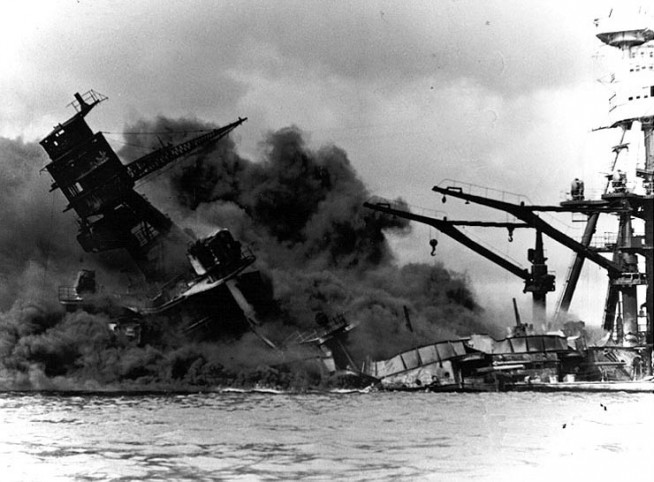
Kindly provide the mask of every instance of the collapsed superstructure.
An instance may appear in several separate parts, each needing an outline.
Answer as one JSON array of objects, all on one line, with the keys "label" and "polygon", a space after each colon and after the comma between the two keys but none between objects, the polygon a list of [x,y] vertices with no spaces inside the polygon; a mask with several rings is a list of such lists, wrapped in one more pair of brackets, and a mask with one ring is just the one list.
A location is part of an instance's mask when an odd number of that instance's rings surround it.
[{"label": "collapsed superstructure", "polygon": [[137,182],[191,153],[223,138],[247,119],[241,118],[226,126],[210,130],[183,143],[165,146],[127,164],[122,163],[101,132],[93,133],[84,117],[106,97],[92,90],[82,95],[75,93],[75,115],[58,126],[40,142],[52,161],[44,167],[54,179],[50,190],[60,189],[68,201],[65,211],[73,210],[78,219],[77,241],[86,252],[98,253],[125,250],[142,275],[143,281],[136,290],[119,288],[106,292],[101,286],[94,270],[80,269],[74,285],[59,287],[59,301],[69,311],[103,312],[109,315],[109,326],[117,336],[126,338],[128,343],[148,344],[166,337],[186,337],[203,341],[240,335],[249,330],[279,356],[280,364],[286,363],[283,352],[302,345],[299,361],[316,368],[326,376],[351,378],[357,383],[368,378],[361,376],[344,343],[347,333],[355,326],[342,315],[330,319],[320,312],[316,319],[319,329],[309,333],[301,333],[277,345],[260,330],[260,314],[274,306],[272,287],[253,267],[256,258],[251,250],[233,237],[229,230],[222,228],[205,237],[197,238],[190,232],[182,229],[135,190]]},{"label": "collapsed superstructure", "polygon": [[[499,341],[484,335],[420,345],[384,360],[352,360],[345,343],[348,332],[356,325],[343,318],[317,317],[318,331],[298,335],[283,346],[275,345],[258,331],[257,308],[267,292],[257,271],[251,269],[256,257],[223,228],[202,239],[193,239],[135,190],[136,183],[192,151],[230,134],[245,118],[177,145],[170,145],[124,165],[100,133],[93,133],[84,120],[90,110],[106,98],[93,91],[75,97],[76,114],[40,142],[53,161],[45,167],[54,179],[52,189],[61,189],[79,220],[78,241],[85,251],[93,253],[124,249],[138,267],[150,289],[137,296],[116,296],[121,311],[112,319],[119,332],[139,340],[143,335],[142,319],[171,318],[180,332],[216,336],[250,329],[273,349],[280,350],[292,344],[312,346],[311,358],[327,372],[352,375],[366,381],[378,380],[385,389],[484,390],[575,380],[616,381],[651,379],[654,326],[651,319],[653,297],[654,197],[654,31],[637,23],[616,22],[615,15],[609,22],[598,22],[600,40],[621,53],[621,63],[611,77],[610,121],[606,128],[621,129],[622,137],[613,150],[613,162],[601,195],[589,197],[580,178],[573,180],[568,198],[558,205],[533,205],[523,198],[511,203],[503,191],[489,197],[489,188],[448,180],[432,188],[445,201],[449,197],[508,213],[507,221],[459,220],[422,216],[381,200],[365,203],[370,209],[431,226],[521,279],[533,302],[533,324],[521,323],[516,307],[516,325],[508,337]],[[609,279],[602,325],[608,334],[601,343],[588,347],[583,336],[583,325],[567,316],[583,264],[588,260],[603,269]],[[533,230],[535,243],[527,252],[529,270],[475,241],[459,227],[507,228],[511,240],[515,229]],[[555,275],[548,270],[544,237],[549,237],[575,254],[554,316],[565,330],[538,334],[531,327],[547,325],[547,295],[555,290]],[[75,286],[61,288],[60,301],[69,308],[93,309],[97,286],[93,271],[81,271]],[[617,168],[629,147],[624,135],[636,126],[643,132],[645,159],[632,173]],[[541,217],[546,212],[571,213],[586,219],[585,231],[580,241],[572,238]],[[602,214],[616,218],[618,232],[599,242],[593,238]],[[434,252],[436,240],[430,242]]]},{"label": "collapsed superstructure", "polygon": [[[126,251],[143,275],[147,289],[141,296],[124,297],[119,303],[136,316],[163,315],[176,319],[183,332],[199,331],[205,336],[240,330],[248,326],[254,327],[257,322],[251,299],[261,299],[261,290],[265,291],[258,273],[252,270],[246,271],[255,261],[254,255],[233,238],[229,230],[221,229],[206,238],[194,239],[135,190],[136,182],[209,143],[223,138],[247,119],[240,119],[228,125],[210,131],[177,145],[167,145],[126,165],[122,163],[101,132],[93,133],[84,117],[106,97],[92,90],[83,95],[75,94],[75,115],[56,128],[40,142],[52,161],[45,167],[54,180],[51,190],[60,189],[69,203],[64,211],[73,210],[78,218],[77,241],[86,252],[97,253],[121,249]],[[89,273],[79,279],[76,286],[60,290],[60,301],[67,306],[78,306],[96,291],[94,276]]]}]

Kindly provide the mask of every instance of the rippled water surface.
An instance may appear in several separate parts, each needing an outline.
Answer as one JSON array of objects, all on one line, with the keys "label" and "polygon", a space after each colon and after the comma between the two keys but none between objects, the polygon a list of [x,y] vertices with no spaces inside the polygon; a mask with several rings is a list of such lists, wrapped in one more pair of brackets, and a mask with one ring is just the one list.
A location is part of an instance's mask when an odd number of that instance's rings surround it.
[{"label": "rippled water surface", "polygon": [[593,477],[598,481],[637,475],[647,481],[654,436],[654,396],[649,394],[546,394],[524,393],[453,394],[405,393],[307,394],[215,393],[183,395],[65,395],[0,393],[0,479],[7,480],[436,480],[582,480]]}]

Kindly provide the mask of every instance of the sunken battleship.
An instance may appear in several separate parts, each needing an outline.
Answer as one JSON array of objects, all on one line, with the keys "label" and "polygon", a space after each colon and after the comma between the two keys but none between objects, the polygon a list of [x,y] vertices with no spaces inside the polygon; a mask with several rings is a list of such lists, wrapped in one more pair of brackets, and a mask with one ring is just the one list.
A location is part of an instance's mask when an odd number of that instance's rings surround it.
[{"label": "sunken battleship", "polygon": [[[318,330],[299,334],[285,343],[312,347],[314,359],[329,373],[345,372],[366,383],[376,382],[382,389],[449,391],[510,390],[617,390],[654,391],[652,379],[654,328],[651,320],[654,235],[654,116],[654,31],[638,23],[616,23],[615,16],[599,23],[598,39],[618,51],[623,61],[612,77],[611,120],[605,127],[621,132],[621,140],[613,148],[613,162],[602,193],[592,197],[578,178],[573,181],[566,200],[557,205],[532,205],[524,199],[511,203],[502,192],[492,197],[490,189],[448,179],[432,189],[440,196],[495,209],[514,219],[505,221],[437,219],[406,211],[406,205],[379,200],[365,202],[366,208],[397,218],[427,224],[522,280],[533,301],[532,323],[522,323],[516,308],[516,322],[508,337],[499,340],[483,334],[423,344],[382,360],[357,360],[349,354],[346,336],[356,326],[343,317],[317,317]],[[177,145],[169,145],[128,164],[122,164],[101,133],[93,133],[84,120],[87,113],[106,98],[93,91],[75,97],[76,114],[40,142],[52,160],[46,167],[53,179],[52,189],[60,189],[79,219],[78,242],[86,252],[97,253],[121,249],[127,252],[142,274],[148,289],[138,293],[110,293],[119,314],[111,317],[115,332],[140,342],[168,335],[210,339],[252,331],[272,350],[284,350],[260,333],[258,315],[270,300],[270,289],[254,267],[255,256],[224,228],[200,240],[180,228],[135,190],[137,182],[194,150],[230,134],[245,118]],[[607,336],[592,345],[585,340],[584,324],[568,314],[582,268],[587,261],[605,270],[608,279],[603,324]],[[469,237],[461,228],[469,227],[505,228],[511,237],[516,229],[533,230],[535,241],[526,256],[531,266],[527,269]],[[555,275],[549,271],[545,254],[545,236],[565,247],[574,255],[554,317],[558,329],[537,333],[533,326],[548,326],[547,295],[556,290]],[[60,288],[59,301],[69,309],[97,310],[98,285],[93,271],[81,271],[74,286]],[[542,212],[573,213],[587,222],[581,240],[574,239],[543,219]],[[619,168],[628,151],[625,133],[639,129],[643,135],[645,159],[632,173]],[[601,214],[617,222],[616,233],[598,240],[594,237]],[[432,254],[438,242],[431,240]]]},{"label": "sunken battleship", "polygon": [[[50,190],[59,189],[69,201],[65,211],[73,210],[78,218],[77,241],[86,252],[97,253],[121,249],[126,251],[141,273],[149,288],[148,292],[137,294],[111,294],[123,309],[123,315],[118,318],[118,327],[132,336],[142,337],[140,319],[160,315],[177,320],[179,331],[205,337],[215,337],[219,333],[240,331],[258,325],[252,300],[261,300],[265,287],[257,271],[249,269],[256,259],[251,251],[244,247],[224,228],[205,238],[194,239],[190,233],[181,229],[135,190],[136,182],[163,168],[172,162],[205,145],[223,138],[247,119],[240,119],[226,126],[212,130],[178,145],[167,145],[126,165],[121,162],[101,132],[93,133],[84,117],[106,97],[92,90],[82,95],[76,94],[73,104],[77,113],[65,122],[56,126],[40,143],[52,161],[44,167],[54,179]],[[90,307],[97,292],[95,272],[82,270],[73,287],[60,287],[59,301],[68,308]]]},{"label": "sunken battleship", "polygon": [[135,289],[106,292],[92,270],[80,269],[73,285],[59,287],[58,300],[69,312],[82,311],[107,314],[111,331],[126,342],[142,346],[159,343],[168,338],[204,341],[233,340],[252,331],[272,353],[279,355],[280,364],[285,364],[284,353],[290,346],[303,354],[292,361],[315,366],[326,376],[353,380],[355,384],[372,381],[358,370],[345,345],[347,334],[355,325],[341,314],[330,317],[321,312],[316,317],[316,329],[306,332],[298,332],[276,344],[261,332],[259,315],[275,309],[271,282],[253,267],[256,259],[251,249],[234,238],[228,229],[218,229],[209,236],[198,238],[189,230],[183,230],[136,190],[137,183],[174,162],[227,136],[247,119],[241,118],[228,125],[210,130],[180,144],[167,145],[127,164],[122,163],[101,132],[92,132],[84,117],[97,105],[108,98],[92,90],[82,94],[76,93],[71,105],[76,111],[72,117],[57,126],[40,143],[52,161],[44,167],[52,177],[51,191],[60,190],[69,202],[64,211],[74,210],[78,223],[77,241],[86,253],[126,252],[143,279]]},{"label": "sunken battleship", "polygon": [[[630,15],[612,10],[608,17],[596,20],[597,38],[615,54],[615,67],[608,77],[610,90],[608,123],[599,128],[618,131],[620,141],[613,147],[610,170],[605,175],[603,190],[590,197],[582,180],[574,178],[565,200],[558,205],[530,205],[524,197],[515,203],[507,202],[507,193],[459,181],[446,180],[432,188],[445,202],[448,197],[503,212],[510,221],[460,220],[424,216],[380,199],[368,201],[366,208],[428,225],[524,281],[524,292],[531,294],[533,302],[533,323],[522,323],[516,308],[516,323],[507,339],[498,340],[482,335],[419,347],[399,354],[391,359],[370,364],[368,370],[390,388],[409,389],[463,389],[496,385],[509,389],[654,391],[653,360],[654,325],[652,319],[654,296],[654,111],[654,31],[641,14]],[[584,324],[570,315],[570,306],[585,262],[590,262],[604,270],[608,278],[602,325],[606,336],[598,342],[589,345],[585,338]],[[508,230],[510,241],[515,229],[531,229],[535,236],[534,248],[528,249],[527,258],[531,266],[527,269],[472,238],[461,229],[467,227],[502,228]],[[549,326],[546,308],[547,295],[555,290],[555,275],[549,272],[544,251],[544,235],[573,252],[573,257],[554,316],[555,330],[536,333],[532,327]],[[586,222],[581,240],[574,239],[544,220],[541,213],[571,213]],[[627,168],[630,143],[625,140],[628,132],[634,137],[639,130],[642,135],[634,151],[644,153],[630,172]],[[599,238],[595,235],[601,215],[612,220],[616,231]],[[438,240],[431,239],[432,255]]]}]

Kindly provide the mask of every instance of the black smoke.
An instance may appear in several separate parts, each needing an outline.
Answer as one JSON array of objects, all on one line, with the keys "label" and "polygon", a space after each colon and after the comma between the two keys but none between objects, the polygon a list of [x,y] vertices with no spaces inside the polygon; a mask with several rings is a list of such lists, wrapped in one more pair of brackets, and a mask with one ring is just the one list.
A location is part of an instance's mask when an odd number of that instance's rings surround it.
[{"label": "black smoke", "polygon": [[0,309],[8,309],[18,298],[29,299],[43,291],[56,292],[51,280],[76,261],[75,239],[69,235],[76,230],[72,217],[60,215],[65,205],[55,194],[49,192],[51,179],[41,169],[46,163],[46,155],[38,144],[0,138],[0,227],[0,302]]},{"label": "black smoke", "polygon": [[[289,127],[267,134],[260,144],[260,158],[254,161],[240,157],[232,140],[227,139],[175,166],[169,172],[153,181],[156,190],[174,195],[168,208],[182,219],[199,217],[213,225],[228,227],[244,242],[252,243],[259,258],[259,268],[273,278],[276,298],[282,307],[280,320],[286,327],[308,329],[314,326],[315,313],[322,312],[332,315],[343,312],[360,326],[351,334],[350,347],[360,360],[366,356],[385,357],[415,344],[492,329],[487,326],[465,278],[450,272],[441,265],[416,264],[399,267],[387,242],[386,233],[407,234],[411,228],[405,220],[380,214],[362,207],[371,194],[356,173],[345,152],[337,146],[327,145],[312,150],[299,127]],[[187,120],[175,121],[159,118],[151,124],[138,123],[131,131],[156,132],[205,129],[213,126]],[[403,306],[408,306],[415,329],[412,333],[405,328]],[[150,148],[143,136],[134,135],[127,143]],[[180,142],[172,135],[165,142]],[[275,326],[275,330],[286,333],[285,327]],[[270,337],[277,334],[271,329]]]},{"label": "black smoke", "polygon": [[[237,239],[251,246],[257,256],[257,267],[272,283],[277,310],[265,319],[261,331],[280,345],[296,332],[316,329],[316,313],[332,316],[342,313],[358,327],[350,333],[347,345],[356,360],[382,359],[412,346],[481,331],[488,332],[483,313],[473,297],[467,280],[437,264],[399,265],[388,244],[386,233],[406,234],[411,229],[405,220],[382,215],[362,207],[371,194],[357,175],[346,153],[335,145],[311,148],[298,128],[290,127],[266,134],[260,145],[260,159],[250,160],[240,156],[232,139],[227,137],[156,174],[138,189],[180,226],[205,236],[219,227],[229,228]],[[49,178],[38,171],[48,161],[37,144],[0,139],[2,165],[2,218],[5,228],[0,235],[1,312],[0,319],[0,386],[18,388],[99,389],[157,387],[194,387],[208,385],[242,385],[260,381],[288,386],[315,383],[320,377],[317,368],[297,362],[307,356],[300,348],[281,354],[269,349],[253,334],[214,343],[193,343],[169,337],[156,345],[136,346],[110,330],[111,311],[65,313],[56,302],[56,286],[70,283],[81,264],[98,268],[101,283],[125,283],[119,264],[101,263],[101,259],[85,255],[74,240],[74,216],[60,212],[64,204],[60,193],[48,194]],[[127,163],[165,143],[181,141],[212,125],[189,119],[170,120],[162,117],[128,126],[120,156]],[[410,315],[413,331],[408,330],[404,317],[405,306]]]}]

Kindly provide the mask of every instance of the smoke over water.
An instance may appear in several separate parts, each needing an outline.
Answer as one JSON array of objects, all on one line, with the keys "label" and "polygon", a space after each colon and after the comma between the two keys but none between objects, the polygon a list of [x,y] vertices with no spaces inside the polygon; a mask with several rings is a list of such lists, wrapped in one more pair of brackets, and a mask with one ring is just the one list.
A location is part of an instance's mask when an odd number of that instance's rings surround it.
[{"label": "smoke over water", "polygon": [[[358,326],[349,334],[347,345],[355,361],[382,359],[415,345],[494,329],[484,324],[484,313],[476,303],[466,280],[438,265],[416,264],[398,266],[385,237],[385,232],[408,233],[408,223],[366,209],[361,205],[371,196],[342,149],[332,145],[311,150],[298,127],[291,127],[267,134],[260,146],[260,159],[253,161],[240,157],[231,138],[224,139],[156,175],[137,189],[145,193],[152,203],[181,226],[203,237],[224,226],[257,254],[256,268],[271,281],[277,308],[263,317],[261,330],[278,344],[297,332],[316,329],[316,313],[332,316],[342,313]],[[214,343],[193,343],[170,336],[157,345],[137,346],[111,332],[112,310],[66,313],[56,302],[57,285],[70,285],[79,267],[97,269],[100,284],[126,283],[125,270],[114,256],[97,257],[85,254],[75,241],[76,226],[73,214],[61,212],[65,203],[60,192],[49,193],[50,176],[38,172],[48,161],[38,144],[0,138],[1,172],[0,299],[0,389],[181,389],[209,385],[246,385],[258,382],[297,388],[318,382],[317,370],[298,362],[307,355],[297,348],[281,354],[266,347],[253,333]],[[128,126],[120,156],[127,163],[160,145],[158,139],[136,133],[159,132],[161,142],[181,142],[185,138],[178,133],[212,127],[193,120],[160,118]],[[410,316],[411,331],[404,315],[405,306]]]}]

